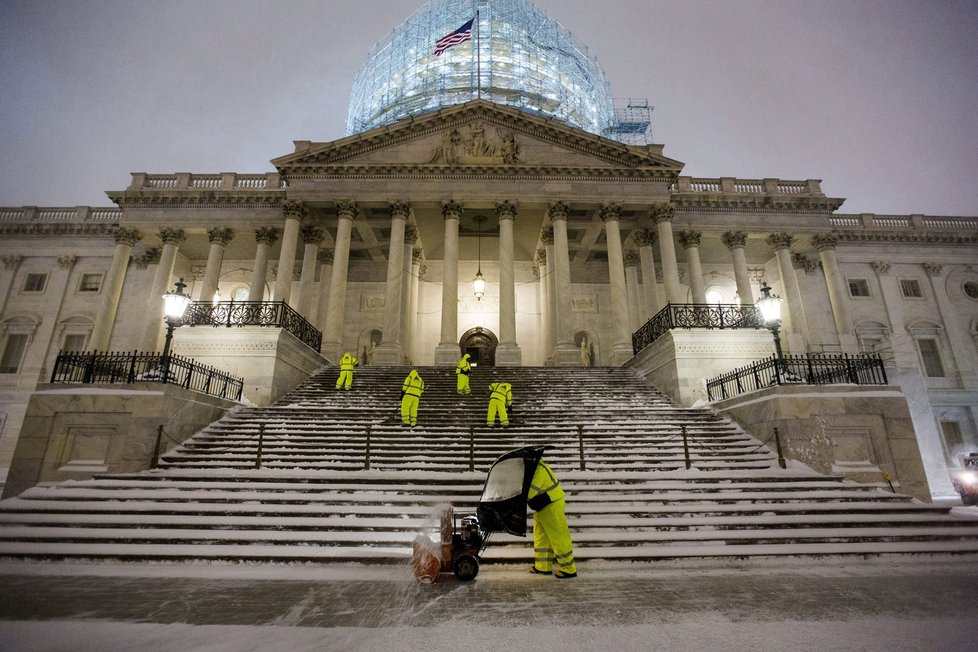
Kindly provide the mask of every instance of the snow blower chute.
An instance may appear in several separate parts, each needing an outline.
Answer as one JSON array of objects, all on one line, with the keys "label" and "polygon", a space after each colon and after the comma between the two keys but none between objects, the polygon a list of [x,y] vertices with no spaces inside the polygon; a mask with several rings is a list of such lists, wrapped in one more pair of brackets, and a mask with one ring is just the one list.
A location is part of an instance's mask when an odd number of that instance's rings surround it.
[{"label": "snow blower chute", "polygon": [[506,453],[497,458],[488,472],[483,491],[475,513],[456,512],[453,506],[448,505],[439,513],[439,542],[424,534],[419,534],[413,545],[412,565],[417,579],[425,583],[435,582],[441,573],[452,572],[459,580],[468,581],[475,578],[479,570],[479,558],[484,551],[493,532],[504,532],[525,538],[527,527],[527,495],[536,466],[549,446],[540,445],[521,448]]}]

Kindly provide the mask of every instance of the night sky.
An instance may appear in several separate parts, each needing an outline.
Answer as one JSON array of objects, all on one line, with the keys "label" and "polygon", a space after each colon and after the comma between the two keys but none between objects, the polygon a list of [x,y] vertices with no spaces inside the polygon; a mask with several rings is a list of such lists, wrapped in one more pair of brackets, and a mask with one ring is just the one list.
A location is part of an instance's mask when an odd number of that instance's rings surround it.
[{"label": "night sky", "polygon": [[[974,0],[538,0],[536,4],[582,40],[603,65],[616,97],[648,98],[653,106],[654,141],[665,145],[665,155],[686,162],[685,175],[712,177],[822,179],[825,194],[847,198],[842,213],[978,215],[978,3]],[[293,152],[292,140],[329,141],[343,136],[352,80],[372,46],[423,4],[420,0],[138,1],[0,0],[0,206],[112,205],[103,192],[127,187],[130,172],[258,173],[271,170],[270,159]]]}]

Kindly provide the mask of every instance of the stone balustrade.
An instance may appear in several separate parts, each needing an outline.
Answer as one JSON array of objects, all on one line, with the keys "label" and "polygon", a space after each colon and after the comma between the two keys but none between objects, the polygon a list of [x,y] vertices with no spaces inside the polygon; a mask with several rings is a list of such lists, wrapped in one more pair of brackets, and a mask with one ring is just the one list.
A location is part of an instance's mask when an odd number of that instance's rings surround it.
[{"label": "stone balustrade", "polygon": [[6,222],[11,223],[35,223],[39,222],[50,223],[58,222],[65,223],[94,222],[109,223],[118,223],[123,210],[116,207],[91,207],[87,206],[67,207],[49,207],[24,206],[22,207],[0,207],[0,223]]},{"label": "stone balustrade", "polygon": [[783,195],[824,196],[820,187],[820,181],[815,179],[801,180],[757,179],[737,179],[728,177],[714,178],[699,178],[680,176],[670,189],[673,193],[723,193],[761,195]]},{"label": "stone balustrade", "polygon": [[132,173],[132,181],[128,190],[185,190],[202,189],[227,191],[238,190],[260,190],[279,189],[287,186],[278,173],[252,174],[225,173],[215,174],[192,174],[186,173],[162,174]]},{"label": "stone balustrade", "polygon": [[978,231],[978,217],[906,215],[878,215],[870,213],[860,214],[834,214],[829,217],[829,223],[831,227],[838,229],[898,230],[942,230],[965,231]]}]

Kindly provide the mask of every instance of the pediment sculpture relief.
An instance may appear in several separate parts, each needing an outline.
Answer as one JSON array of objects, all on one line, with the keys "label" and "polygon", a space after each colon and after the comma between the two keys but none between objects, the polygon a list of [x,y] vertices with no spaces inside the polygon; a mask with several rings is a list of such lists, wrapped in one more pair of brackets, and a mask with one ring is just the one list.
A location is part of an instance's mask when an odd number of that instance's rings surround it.
[{"label": "pediment sculpture relief", "polygon": [[454,128],[446,132],[428,162],[433,163],[478,165],[519,164],[520,147],[514,132],[497,128],[494,134],[487,134],[485,126],[479,122],[470,124],[467,128]]}]

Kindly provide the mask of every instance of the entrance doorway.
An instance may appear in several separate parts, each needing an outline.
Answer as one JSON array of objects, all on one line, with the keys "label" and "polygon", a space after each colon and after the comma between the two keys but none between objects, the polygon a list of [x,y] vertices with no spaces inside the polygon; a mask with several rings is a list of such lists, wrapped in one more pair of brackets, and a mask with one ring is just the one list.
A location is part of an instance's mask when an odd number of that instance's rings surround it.
[{"label": "entrance doorway", "polygon": [[475,327],[465,332],[459,340],[461,352],[470,354],[470,363],[474,366],[495,366],[495,354],[499,339],[490,331],[482,327]]}]

